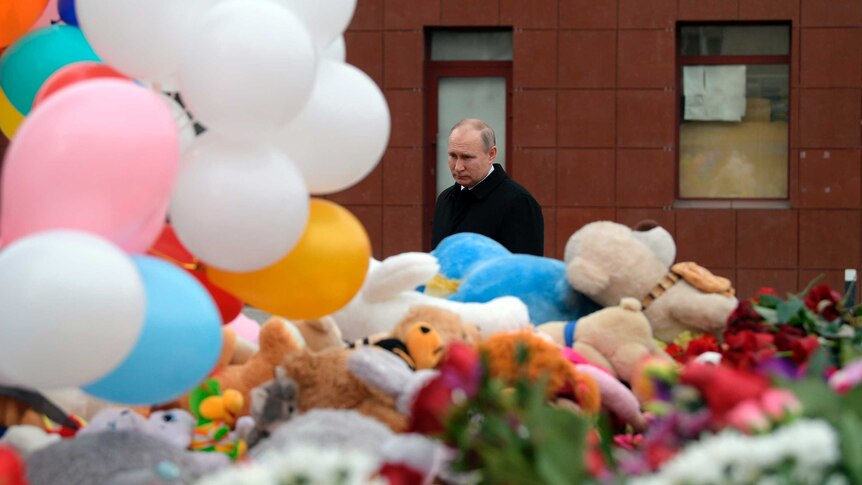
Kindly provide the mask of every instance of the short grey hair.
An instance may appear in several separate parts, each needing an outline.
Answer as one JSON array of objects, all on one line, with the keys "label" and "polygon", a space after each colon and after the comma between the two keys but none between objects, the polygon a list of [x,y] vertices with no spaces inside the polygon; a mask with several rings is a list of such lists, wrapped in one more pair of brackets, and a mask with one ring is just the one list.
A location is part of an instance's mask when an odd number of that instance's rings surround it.
[{"label": "short grey hair", "polygon": [[489,124],[482,120],[473,118],[467,118],[461,120],[454,125],[449,132],[449,137],[457,129],[463,126],[467,126],[480,132],[480,136],[485,152],[489,152],[492,147],[496,145],[496,138],[494,130]]}]

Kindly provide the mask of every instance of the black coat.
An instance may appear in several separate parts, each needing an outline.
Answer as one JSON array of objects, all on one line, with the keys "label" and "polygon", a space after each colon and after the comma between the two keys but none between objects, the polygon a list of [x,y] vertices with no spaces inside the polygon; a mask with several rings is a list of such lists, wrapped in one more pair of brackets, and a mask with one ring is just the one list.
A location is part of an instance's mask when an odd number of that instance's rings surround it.
[{"label": "black coat", "polygon": [[494,164],[494,170],[487,178],[470,190],[462,190],[460,185],[455,184],[442,192],[437,199],[434,216],[432,235],[432,249],[436,247],[443,238],[456,233],[467,232],[478,233],[492,238],[514,253],[522,253],[542,256],[544,251],[544,225],[541,207],[527,190],[510,178],[499,164]]}]

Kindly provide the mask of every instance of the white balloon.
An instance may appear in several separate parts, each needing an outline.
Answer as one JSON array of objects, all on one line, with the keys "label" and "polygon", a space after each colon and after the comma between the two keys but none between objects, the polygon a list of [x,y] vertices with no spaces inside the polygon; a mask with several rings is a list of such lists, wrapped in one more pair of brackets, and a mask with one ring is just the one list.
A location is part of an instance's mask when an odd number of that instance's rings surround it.
[{"label": "white balloon", "polygon": [[63,230],[43,232],[18,240],[0,252],[0,373],[28,386],[51,388],[80,386],[101,378],[122,362],[135,345],[143,326],[145,309],[145,292],[142,280],[132,260],[118,247],[103,238],[85,232]]},{"label": "white balloon", "polygon": [[176,101],[172,95],[162,93],[162,98],[171,111],[172,116],[176,125],[180,144],[180,153],[184,153],[190,146],[196,137],[194,122],[180,103]]},{"label": "white balloon", "polygon": [[282,5],[268,0],[228,0],[213,7],[199,22],[186,47],[179,73],[181,95],[195,117],[208,128],[235,139],[259,138],[271,134],[298,113],[305,103],[314,84],[316,68],[316,54],[308,33],[298,18]]},{"label": "white balloon", "polygon": [[171,200],[170,215],[174,230],[187,249],[207,264],[229,271],[244,272],[257,270],[275,263],[289,252],[297,243],[305,228],[309,212],[309,196],[300,172],[288,158],[274,147],[267,144],[231,141],[210,132],[200,135],[183,157]]},{"label": "white balloon", "polygon": [[93,49],[107,63],[134,78],[170,84],[178,71],[182,47],[186,44],[188,31],[200,15],[215,0],[76,0],[75,7],[79,26]]},{"label": "white balloon", "polygon": [[340,36],[327,46],[322,53],[323,58],[344,63],[346,60],[346,45],[344,37]]},{"label": "white balloon", "polygon": [[277,0],[285,5],[297,15],[305,25],[310,33],[316,46],[321,49],[325,48],[346,30],[353,16],[356,6],[357,0]]},{"label": "white balloon", "polygon": [[326,194],[342,190],[362,180],[378,163],[386,148],[390,132],[390,115],[387,103],[381,91],[371,78],[352,65],[325,60],[319,66],[318,79],[308,103],[298,116],[279,132],[276,138],[278,146],[288,154],[302,172],[309,190],[313,194]]}]

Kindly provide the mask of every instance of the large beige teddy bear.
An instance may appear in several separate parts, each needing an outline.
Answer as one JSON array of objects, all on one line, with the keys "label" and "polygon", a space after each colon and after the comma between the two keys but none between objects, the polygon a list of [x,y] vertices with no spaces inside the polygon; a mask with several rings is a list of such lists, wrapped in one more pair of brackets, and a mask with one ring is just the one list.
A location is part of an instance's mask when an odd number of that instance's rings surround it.
[{"label": "large beige teddy bear", "polygon": [[630,382],[635,368],[639,361],[649,356],[670,361],[671,359],[656,343],[648,320],[641,311],[641,304],[636,298],[622,298],[619,306],[608,307],[583,317],[575,322],[549,322],[536,327],[537,331],[551,337],[554,342],[572,349],[592,363],[604,368],[623,381]]},{"label": "large beige teddy bear", "polygon": [[649,321],[656,338],[668,342],[684,331],[715,333],[724,330],[728,317],[738,304],[729,281],[715,276],[693,263],[681,263],[673,265],[676,249],[672,236],[660,226],[654,226],[645,231],[635,231],[624,225],[609,221],[601,221],[588,224],[577,231],[570,237],[565,249],[565,261],[567,268],[567,278],[572,286],[603,306],[617,305],[623,297],[633,297],[641,301],[644,313]]}]

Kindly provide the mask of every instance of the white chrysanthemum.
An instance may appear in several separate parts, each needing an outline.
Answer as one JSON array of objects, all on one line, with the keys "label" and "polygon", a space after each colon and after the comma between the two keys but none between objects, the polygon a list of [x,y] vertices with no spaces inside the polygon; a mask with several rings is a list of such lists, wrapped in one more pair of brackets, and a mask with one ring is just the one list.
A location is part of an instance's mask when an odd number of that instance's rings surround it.
[{"label": "white chrysanthemum", "polygon": [[360,451],[332,449],[326,450],[310,447],[298,446],[282,451],[270,451],[261,456],[257,462],[226,469],[199,481],[196,485],[276,485],[282,483],[302,483],[308,485],[381,485],[385,482],[372,478],[380,466],[379,459]]},{"label": "white chrysanthemum", "polygon": [[657,474],[632,480],[632,485],[675,484],[697,485],[702,484],[762,484],[777,480],[776,476],[771,476],[774,469],[785,461],[793,463],[792,477],[800,483],[819,483],[823,481],[825,471],[840,460],[839,441],[835,430],[823,420],[798,420],[790,425],[780,428],[771,434],[760,436],[744,436],[733,430],[726,430],[716,435],[702,437],[701,441],[692,443],[673,458]]},{"label": "white chrysanthemum", "polygon": [[226,468],[207,476],[196,482],[196,485],[272,485],[277,483],[275,477],[271,474],[269,470],[257,464],[244,464],[242,465]]},{"label": "white chrysanthemum", "polygon": [[270,469],[273,475],[279,478],[280,482],[284,482],[286,477],[304,477],[303,483],[320,485],[337,483],[341,485],[363,485],[369,483],[369,479],[379,467],[379,461],[374,457],[360,451],[331,449],[327,450],[308,447],[293,447],[287,450],[271,452],[260,458],[261,465]]}]

